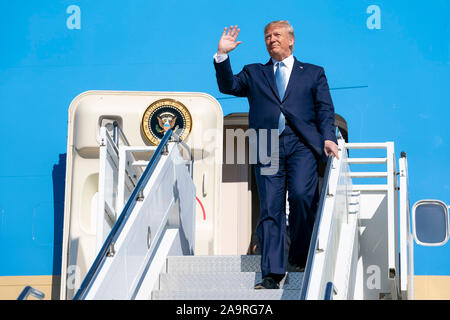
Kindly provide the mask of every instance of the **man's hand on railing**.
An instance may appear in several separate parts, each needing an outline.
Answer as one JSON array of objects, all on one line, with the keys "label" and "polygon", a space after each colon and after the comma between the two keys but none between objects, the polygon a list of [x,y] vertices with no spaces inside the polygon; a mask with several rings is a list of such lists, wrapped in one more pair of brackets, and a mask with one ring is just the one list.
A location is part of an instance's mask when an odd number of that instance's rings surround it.
[{"label": "man's hand on railing", "polygon": [[331,156],[335,156],[338,160],[339,158],[338,152],[338,148],[337,144],[330,140],[325,140],[324,145],[324,150],[325,154],[327,157]]}]

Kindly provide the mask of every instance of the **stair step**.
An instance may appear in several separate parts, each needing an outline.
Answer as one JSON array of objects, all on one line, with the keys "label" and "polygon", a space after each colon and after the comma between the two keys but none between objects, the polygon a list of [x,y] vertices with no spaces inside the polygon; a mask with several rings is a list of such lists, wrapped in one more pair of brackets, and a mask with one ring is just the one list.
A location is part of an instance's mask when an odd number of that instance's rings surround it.
[{"label": "stair step", "polygon": [[[203,289],[206,290],[233,290],[237,289],[242,290],[248,289],[253,289],[254,285],[262,281],[262,276],[260,272],[231,272],[229,273],[204,273],[182,274],[174,274],[166,273],[160,274],[160,285],[159,289],[163,291],[169,290],[174,291],[194,291]],[[280,283],[280,289],[290,290],[301,289],[304,273],[296,272],[289,272]]]},{"label": "stair step", "polygon": [[231,256],[223,255],[221,256],[170,256],[167,260],[167,273],[212,273],[235,272],[261,272],[260,264],[261,262],[261,255],[243,255]]},{"label": "stair step", "polygon": [[300,298],[301,290],[287,290],[279,289],[265,290],[243,289],[226,290],[220,289],[222,290],[197,290],[183,291],[157,290],[152,292],[152,300],[299,300]]},{"label": "stair step", "polygon": [[299,300],[300,296],[304,272],[288,272],[285,277],[280,283],[280,289],[272,290],[256,290],[252,287],[261,281],[261,255],[223,255],[221,256],[171,256],[167,258],[166,273],[160,273],[160,289],[152,292],[152,300]]}]

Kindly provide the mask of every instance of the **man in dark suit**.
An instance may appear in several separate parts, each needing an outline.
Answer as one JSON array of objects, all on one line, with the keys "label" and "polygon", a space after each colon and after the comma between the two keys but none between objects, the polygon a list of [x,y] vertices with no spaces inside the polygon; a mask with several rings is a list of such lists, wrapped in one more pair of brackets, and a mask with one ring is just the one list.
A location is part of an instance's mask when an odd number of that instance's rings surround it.
[{"label": "man in dark suit", "polygon": [[[277,289],[286,271],[285,247],[286,243],[286,218],[285,211],[287,190],[290,211],[288,220],[290,241],[288,263],[300,271],[305,267],[318,201],[318,161],[323,161],[326,156],[338,156],[338,150],[334,122],[334,109],[323,67],[300,62],[292,55],[295,39],[293,28],[287,21],[275,21],[268,24],[264,30],[266,48],[271,58],[267,64],[247,64],[237,76],[233,74],[228,53],[236,48],[241,42],[237,38],[240,30],[236,26],[224,29],[214,61],[219,89],[222,93],[248,98],[250,107],[249,114],[249,129],[255,129],[258,135],[265,130],[277,130],[278,145],[268,142],[269,154],[276,154],[277,169],[275,173],[268,174],[263,172],[270,164],[262,163],[259,158],[255,166],[255,172],[261,208],[257,231],[259,246],[261,253],[262,282],[256,285],[254,289]],[[259,148],[261,140],[257,139]]]}]

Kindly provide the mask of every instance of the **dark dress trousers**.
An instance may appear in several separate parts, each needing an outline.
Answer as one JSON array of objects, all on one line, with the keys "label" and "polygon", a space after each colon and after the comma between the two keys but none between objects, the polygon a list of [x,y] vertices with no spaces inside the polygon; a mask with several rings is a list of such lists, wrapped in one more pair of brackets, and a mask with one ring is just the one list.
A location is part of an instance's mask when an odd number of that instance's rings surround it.
[{"label": "dark dress trousers", "polygon": [[[286,219],[285,210],[287,189],[289,205],[289,225],[290,245],[288,257],[290,263],[305,266],[318,200],[318,176],[317,169],[318,161],[324,161],[324,139],[336,142],[336,130],[334,124],[334,109],[326,77],[323,68],[315,65],[301,62],[294,57],[294,63],[284,96],[280,100],[276,84],[272,59],[266,64],[247,64],[239,74],[233,75],[229,58],[219,64],[214,61],[217,80],[220,92],[240,97],[247,97],[249,102],[249,128],[256,130],[257,136],[262,129],[277,129],[281,111],[286,119],[286,128],[279,137],[278,154],[279,159],[278,170],[272,174],[262,174],[261,169],[272,165],[258,161],[255,166],[255,172],[260,202],[260,216],[257,228],[258,239],[262,257],[261,264],[263,278],[270,275],[281,279],[286,270],[285,250],[286,246]],[[270,132],[267,136],[268,156],[271,151]]]}]

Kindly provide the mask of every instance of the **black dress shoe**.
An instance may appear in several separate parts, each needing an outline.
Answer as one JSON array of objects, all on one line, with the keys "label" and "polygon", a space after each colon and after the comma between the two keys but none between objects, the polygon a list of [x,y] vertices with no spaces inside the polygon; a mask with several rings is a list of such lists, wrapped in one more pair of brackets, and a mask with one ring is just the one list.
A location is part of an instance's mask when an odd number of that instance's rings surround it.
[{"label": "black dress shoe", "polygon": [[256,284],[254,288],[255,289],[279,289],[279,283],[272,278],[270,277],[264,277],[261,283]]},{"label": "black dress shoe", "polygon": [[296,265],[295,266],[291,266],[291,269],[290,267],[289,271],[294,272],[305,272],[305,267]]},{"label": "black dress shoe", "polygon": [[291,264],[289,263],[287,268],[289,272],[304,272],[305,270],[305,266],[296,264]]}]

